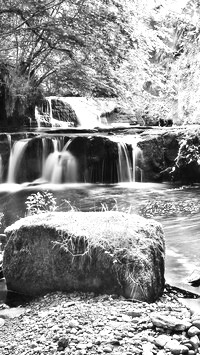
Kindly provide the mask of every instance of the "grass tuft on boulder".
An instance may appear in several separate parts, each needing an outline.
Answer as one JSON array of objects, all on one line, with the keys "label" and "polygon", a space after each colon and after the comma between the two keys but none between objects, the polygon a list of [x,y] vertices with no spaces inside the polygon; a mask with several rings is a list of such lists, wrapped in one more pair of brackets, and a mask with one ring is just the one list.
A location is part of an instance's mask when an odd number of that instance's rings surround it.
[{"label": "grass tuft on boulder", "polygon": [[76,290],[87,292],[92,292],[112,294],[114,293],[122,295],[128,298],[151,302],[155,300],[162,294],[164,287],[164,234],[160,224],[152,220],[147,220],[140,216],[117,212],[76,212],[61,212],[45,213],[28,217],[21,219],[6,229],[8,242],[5,248],[3,263],[4,274],[7,282],[8,289],[32,296],[44,294],[53,291],[63,291],[70,292]]}]

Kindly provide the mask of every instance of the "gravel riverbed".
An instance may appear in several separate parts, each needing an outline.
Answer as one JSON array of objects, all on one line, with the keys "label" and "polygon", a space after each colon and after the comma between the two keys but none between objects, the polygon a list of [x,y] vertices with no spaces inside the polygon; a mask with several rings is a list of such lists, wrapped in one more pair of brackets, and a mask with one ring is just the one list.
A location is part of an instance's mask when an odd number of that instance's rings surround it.
[{"label": "gravel riverbed", "polygon": [[114,295],[95,295],[91,293],[76,293],[66,294],[59,292],[49,294],[34,300],[22,306],[11,308],[4,304],[0,304],[0,355],[7,355],[58,354],[62,355],[71,354],[75,355],[98,354],[128,355],[139,354],[150,355],[157,354],[161,355],[170,354],[200,354],[200,312],[193,312],[180,301],[186,296],[168,287],[157,302],[151,304],[133,301]]}]

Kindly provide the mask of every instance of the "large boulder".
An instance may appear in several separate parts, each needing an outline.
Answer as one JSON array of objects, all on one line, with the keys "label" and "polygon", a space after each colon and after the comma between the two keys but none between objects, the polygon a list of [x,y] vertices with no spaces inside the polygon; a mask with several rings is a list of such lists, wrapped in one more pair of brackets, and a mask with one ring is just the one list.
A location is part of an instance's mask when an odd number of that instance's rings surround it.
[{"label": "large boulder", "polygon": [[175,163],[178,153],[181,140],[186,130],[181,130],[174,128],[165,128],[161,129],[159,128],[145,132],[141,135],[139,140],[138,145],[142,152],[142,159],[140,165],[140,167],[143,172],[143,182],[149,181],[156,182],[168,181],[172,180],[171,171]]},{"label": "large boulder", "polygon": [[8,289],[31,296],[39,295],[58,290],[69,292],[75,290],[113,294],[114,293],[122,295],[128,298],[151,302],[155,300],[162,294],[164,287],[164,237],[161,225],[153,220],[147,220],[140,216],[117,212],[55,212],[31,216],[19,220],[5,230],[8,238],[8,242],[5,248],[3,262],[3,269]]}]

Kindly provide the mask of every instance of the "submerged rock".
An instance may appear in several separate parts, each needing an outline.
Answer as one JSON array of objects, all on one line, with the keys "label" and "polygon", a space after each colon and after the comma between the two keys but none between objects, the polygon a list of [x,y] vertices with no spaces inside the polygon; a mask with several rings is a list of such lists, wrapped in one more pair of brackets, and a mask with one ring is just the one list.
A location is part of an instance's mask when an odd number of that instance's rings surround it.
[{"label": "submerged rock", "polygon": [[68,291],[78,290],[112,294],[116,293],[132,299],[142,300],[150,302],[156,299],[162,294],[164,287],[164,237],[161,225],[153,220],[147,220],[139,216],[116,212],[56,212],[31,216],[21,219],[6,229],[6,233],[9,240],[5,248],[3,263],[4,274],[7,282],[8,289],[29,295],[38,295],[57,290]]}]

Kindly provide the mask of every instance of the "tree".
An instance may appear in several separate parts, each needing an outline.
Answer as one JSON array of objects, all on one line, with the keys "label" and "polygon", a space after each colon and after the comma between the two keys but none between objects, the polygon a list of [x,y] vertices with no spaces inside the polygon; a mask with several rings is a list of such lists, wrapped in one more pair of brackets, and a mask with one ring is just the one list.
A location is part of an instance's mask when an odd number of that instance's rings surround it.
[{"label": "tree", "polygon": [[177,84],[173,77],[172,65],[176,61],[174,53],[174,37],[176,33],[174,29],[181,15],[174,15],[172,4],[177,2],[171,0],[161,1],[161,5],[157,6],[154,1],[142,0],[126,0],[122,2],[118,0],[12,0],[0,0],[0,63],[2,63],[1,79],[4,95],[9,103],[10,111],[21,111],[15,107],[33,106],[41,92],[41,87],[46,94],[70,95],[86,95],[110,97],[123,97],[127,104],[151,115],[158,115],[161,111],[168,115],[170,111],[170,106],[176,95]]},{"label": "tree", "polygon": [[176,87],[177,92],[176,95],[176,108],[177,120],[180,124],[185,123],[199,123],[200,119],[200,86],[199,88],[200,74],[199,54],[200,46],[199,42],[200,36],[200,2],[197,0],[189,0],[186,5],[176,24],[175,48],[176,46],[175,58],[171,72],[171,80]]}]

